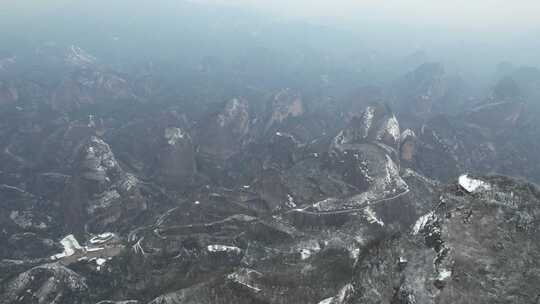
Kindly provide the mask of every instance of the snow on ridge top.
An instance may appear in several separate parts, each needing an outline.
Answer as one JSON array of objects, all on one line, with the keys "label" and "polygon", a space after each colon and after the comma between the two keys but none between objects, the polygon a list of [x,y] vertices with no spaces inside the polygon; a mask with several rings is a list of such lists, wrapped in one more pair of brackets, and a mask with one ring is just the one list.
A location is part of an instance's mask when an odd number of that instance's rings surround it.
[{"label": "snow on ridge top", "polygon": [[331,304],[334,299],[334,297],[329,297],[331,298],[327,298],[319,302],[318,304]]},{"label": "snow on ridge top", "polygon": [[401,134],[400,139],[402,142],[406,139],[408,138],[412,138],[416,137],[416,135],[414,131],[410,129],[405,129]]},{"label": "snow on ridge top", "polygon": [[209,252],[222,252],[233,253],[237,253],[237,254],[241,252],[241,249],[237,247],[233,246],[219,245],[209,245],[208,244],[207,249]]},{"label": "snow on ridge top", "polygon": [[491,187],[488,183],[481,180],[472,178],[467,175],[469,174],[464,174],[459,177],[458,182],[460,186],[470,193],[474,192],[478,190],[489,190]]},{"label": "snow on ridge top", "polygon": [[383,221],[377,218],[376,213],[372,210],[370,206],[369,206],[364,209],[364,215],[365,215],[368,222],[371,223],[375,223],[381,226],[383,226],[385,225]]},{"label": "snow on ridge top", "polygon": [[401,135],[400,130],[399,123],[395,115],[392,115],[386,122],[386,126],[378,132],[377,137],[378,140],[382,140],[385,136],[386,134],[390,135],[395,142],[399,142]]},{"label": "snow on ridge top", "polygon": [[387,130],[389,134],[393,137],[395,141],[399,141],[400,137],[400,130],[399,123],[395,115],[391,115],[393,116],[388,120],[387,125]]},{"label": "snow on ridge top", "polygon": [[415,235],[417,234],[423,229],[430,219],[434,218],[434,212],[432,211],[422,216],[418,219],[413,227],[412,234]]}]

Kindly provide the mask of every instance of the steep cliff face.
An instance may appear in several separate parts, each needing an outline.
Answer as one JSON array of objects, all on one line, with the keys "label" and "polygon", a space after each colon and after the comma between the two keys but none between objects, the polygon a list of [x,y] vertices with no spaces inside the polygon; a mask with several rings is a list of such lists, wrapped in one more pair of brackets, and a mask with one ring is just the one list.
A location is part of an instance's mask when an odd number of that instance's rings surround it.
[{"label": "steep cliff face", "polygon": [[441,107],[444,95],[447,93],[448,81],[444,68],[441,63],[425,63],[403,76],[395,86],[397,90],[396,94],[397,102],[396,107],[399,112],[421,118],[429,117],[432,113],[437,113]]},{"label": "steep cliff face", "polygon": [[186,130],[175,127],[169,127],[164,129],[163,136],[157,158],[158,172],[159,178],[163,183],[171,188],[183,189],[192,183],[196,172],[195,161],[195,150],[192,137]]},{"label": "steep cliff face", "polygon": [[223,108],[219,112],[208,117],[197,126],[196,133],[197,143],[199,147],[199,151],[202,155],[206,155],[210,158],[214,158],[218,160],[224,160],[239,152],[243,145],[245,137],[248,133],[250,129],[250,115],[248,109],[248,100],[241,98],[233,98],[225,103]]},{"label": "steep cliff face", "polygon": [[146,200],[139,191],[139,180],[134,176],[124,171],[120,166],[107,143],[95,136],[90,136],[84,144],[77,149],[72,164],[73,174],[63,193],[63,205],[66,224],[72,231],[81,232],[82,227],[85,231],[94,233],[106,231],[112,226],[117,226],[136,217],[147,208]]}]

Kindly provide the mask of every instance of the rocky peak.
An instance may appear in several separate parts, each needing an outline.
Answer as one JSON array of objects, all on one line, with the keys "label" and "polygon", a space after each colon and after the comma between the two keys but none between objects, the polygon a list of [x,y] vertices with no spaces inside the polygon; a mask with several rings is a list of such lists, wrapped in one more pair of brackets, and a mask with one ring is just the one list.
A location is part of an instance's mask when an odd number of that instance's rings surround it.
[{"label": "rocky peak", "polygon": [[248,103],[246,99],[242,98],[233,98],[224,104],[224,107],[216,114],[212,115],[196,126],[196,140],[199,145],[200,151],[211,158],[220,159],[227,159],[239,151],[243,146],[245,137],[248,133],[250,129],[250,115],[248,109]]},{"label": "rocky peak", "polygon": [[433,113],[435,105],[442,101],[442,97],[446,94],[447,87],[446,74],[443,66],[439,63],[424,63],[412,71],[407,74],[402,78],[397,86],[398,90],[397,97],[398,101],[397,107],[399,112],[417,117],[426,117]]},{"label": "rocky peak", "polygon": [[66,63],[73,66],[81,68],[87,68],[92,67],[97,63],[97,58],[93,56],[81,48],[74,45],[72,45],[67,48],[64,59]]},{"label": "rocky peak", "polygon": [[195,173],[195,151],[191,136],[185,129],[174,127],[168,127],[164,129],[163,140],[166,144],[161,145],[158,151],[157,157],[158,163],[158,174],[163,182],[168,186],[180,189],[190,184]]},{"label": "rocky peak", "polygon": [[273,95],[269,103],[269,106],[271,110],[271,115],[266,125],[266,129],[270,128],[272,125],[281,123],[285,120],[290,117],[297,117],[304,114],[305,111],[303,102],[300,94],[296,93],[289,89],[285,89]]},{"label": "rocky peak", "polygon": [[374,143],[378,142],[394,149],[398,147],[400,140],[400,132],[399,123],[395,115],[391,112],[389,108],[380,104],[375,104],[366,107],[362,115],[353,117],[346,128],[342,130],[334,140],[334,144],[338,146],[354,144],[366,143],[370,142]]},{"label": "rocky peak", "polygon": [[248,104],[246,100],[241,98],[233,98],[225,104],[225,106],[221,112],[217,116],[217,122],[221,128],[225,128],[230,127],[234,128],[234,131],[240,135],[246,134],[248,126],[249,120]]},{"label": "rocky peak", "polygon": [[79,153],[79,161],[78,166],[81,171],[81,175],[84,179],[101,183],[109,183],[117,179],[122,172],[122,171],[117,161],[108,144],[100,138],[92,135],[82,147]]}]

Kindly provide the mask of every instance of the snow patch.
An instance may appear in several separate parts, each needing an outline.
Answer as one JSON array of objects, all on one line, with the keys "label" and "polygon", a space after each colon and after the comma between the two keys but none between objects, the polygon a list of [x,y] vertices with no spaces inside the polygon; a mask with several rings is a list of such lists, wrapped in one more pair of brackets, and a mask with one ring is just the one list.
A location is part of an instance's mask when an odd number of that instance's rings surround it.
[{"label": "snow patch", "polygon": [[428,222],[429,220],[433,219],[435,215],[433,211],[422,216],[416,221],[414,226],[413,227],[412,234],[415,235],[419,233],[425,226]]},{"label": "snow patch", "polygon": [[342,303],[344,302],[346,297],[353,292],[354,292],[354,288],[352,284],[350,283],[348,283],[340,290],[335,298],[337,301],[337,303]]},{"label": "snow patch", "polygon": [[443,281],[451,277],[452,273],[451,270],[443,269],[441,270],[440,270],[438,275],[436,280]]},{"label": "snow patch", "polygon": [[305,260],[309,258],[310,256],[311,258],[312,252],[310,250],[306,249],[302,248],[304,249],[300,249],[300,255],[302,260]]},{"label": "snow patch", "polygon": [[287,194],[287,200],[286,205],[291,208],[295,208],[297,206],[295,202],[294,203],[294,198],[289,194]]},{"label": "snow patch", "polygon": [[302,260],[305,260],[309,258],[314,254],[315,254],[321,250],[320,244],[316,241],[311,240],[313,241],[309,241],[299,245],[302,247],[298,250],[298,251]]},{"label": "snow patch", "polygon": [[395,162],[387,155],[385,155],[387,160],[385,166],[386,173],[385,180],[384,180],[386,185],[390,185],[394,182],[397,187],[402,188],[407,187],[407,184],[402,180],[400,175],[399,168]]},{"label": "snow patch", "polygon": [[334,299],[334,297],[329,297],[331,298],[327,298],[319,302],[318,304],[331,304]]},{"label": "snow patch", "polygon": [[125,191],[129,191],[137,185],[139,181],[138,180],[133,174],[128,173],[127,172],[126,177],[122,182],[122,187]]},{"label": "snow patch", "polygon": [[241,251],[241,249],[237,247],[233,246],[219,245],[214,244],[216,245],[209,245],[207,246],[207,250],[210,252],[219,252],[234,253],[239,254]]},{"label": "snow patch", "polygon": [[365,215],[368,222],[373,224],[375,223],[381,225],[379,226],[384,226],[384,222],[381,220],[377,218],[376,214],[371,208],[371,206],[369,206],[363,210],[364,215]]},{"label": "snow patch", "polygon": [[227,276],[228,279],[249,289],[257,293],[262,290],[256,286],[256,280],[261,278],[262,274],[256,270],[243,268],[235,272],[228,275]]},{"label": "snow patch", "polygon": [[382,140],[386,135],[390,135],[394,141],[395,142],[399,142],[401,135],[399,125],[397,118],[393,115],[393,116],[389,118],[386,122],[386,126],[378,131],[377,136],[376,135],[377,140]]},{"label": "snow patch", "polygon": [[100,234],[91,238],[89,241],[92,244],[101,244],[106,242],[113,238],[114,234],[110,232],[107,232]]},{"label": "snow patch", "polygon": [[107,260],[103,258],[98,258],[94,261],[96,261],[97,268],[96,266],[97,271],[100,271],[105,263],[107,262]]},{"label": "snow patch", "polygon": [[492,187],[489,184],[481,180],[475,179],[470,177],[466,174],[464,174],[459,177],[458,181],[460,186],[463,187],[466,191],[470,193],[475,192],[479,190],[488,190]]},{"label": "snow patch", "polygon": [[75,252],[75,251],[82,250],[82,248],[76,239],[72,234],[70,234],[63,238],[60,242],[64,248],[64,252],[51,256],[51,259],[56,260],[61,258],[66,257],[72,256]]},{"label": "snow patch", "polygon": [[363,120],[364,125],[363,126],[363,136],[364,138],[368,136],[370,128],[371,128],[375,110],[373,107],[369,106],[368,106],[365,111],[362,118]]},{"label": "snow patch", "polygon": [[180,140],[185,138],[187,135],[182,129],[178,128],[166,128],[165,131],[164,136],[167,141],[168,144],[172,146],[176,145]]},{"label": "snow patch", "polygon": [[416,136],[413,130],[409,129],[407,129],[401,133],[400,140],[402,142],[408,138],[412,138],[416,137]]},{"label": "snow patch", "polygon": [[85,67],[91,65],[92,65],[97,61],[96,57],[93,56],[88,53],[79,47],[72,44],[66,56],[65,61],[73,65],[78,66]]},{"label": "snow patch", "polygon": [[400,133],[400,129],[399,124],[397,119],[394,115],[387,121],[387,125],[386,129],[389,135],[390,134],[396,142],[399,141],[401,135]]},{"label": "snow patch", "polygon": [[94,252],[103,250],[106,248],[100,247],[85,247],[85,251],[88,252]]}]

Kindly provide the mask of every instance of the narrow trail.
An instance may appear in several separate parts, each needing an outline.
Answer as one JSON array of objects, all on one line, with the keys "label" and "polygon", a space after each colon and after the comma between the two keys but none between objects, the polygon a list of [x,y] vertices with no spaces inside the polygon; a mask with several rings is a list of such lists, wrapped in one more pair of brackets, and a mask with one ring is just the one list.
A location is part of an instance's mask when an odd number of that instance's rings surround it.
[{"label": "narrow trail", "polygon": [[313,215],[322,215],[341,214],[352,213],[362,211],[369,206],[372,206],[382,202],[396,199],[410,192],[410,191],[411,190],[407,189],[406,190],[402,192],[391,197],[381,199],[368,203],[368,204],[358,208],[342,210],[332,211],[319,211],[321,212],[310,211],[304,210],[309,207],[305,207],[304,209],[293,209],[288,211],[287,213],[296,212]]}]

